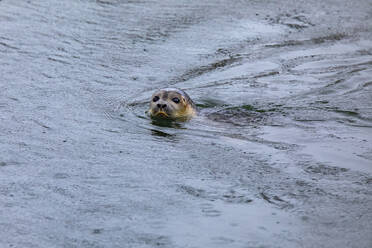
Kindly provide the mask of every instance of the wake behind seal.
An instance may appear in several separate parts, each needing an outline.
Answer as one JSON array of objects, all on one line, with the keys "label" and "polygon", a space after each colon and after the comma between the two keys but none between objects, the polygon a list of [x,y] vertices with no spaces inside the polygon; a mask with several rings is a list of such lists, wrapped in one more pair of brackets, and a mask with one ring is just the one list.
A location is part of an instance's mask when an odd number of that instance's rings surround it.
[{"label": "wake behind seal", "polygon": [[163,119],[178,120],[185,121],[190,119],[195,116],[197,112],[195,105],[187,93],[180,89],[174,88],[166,88],[156,91],[152,96],[150,102],[150,107],[148,113],[151,118],[158,119]]}]

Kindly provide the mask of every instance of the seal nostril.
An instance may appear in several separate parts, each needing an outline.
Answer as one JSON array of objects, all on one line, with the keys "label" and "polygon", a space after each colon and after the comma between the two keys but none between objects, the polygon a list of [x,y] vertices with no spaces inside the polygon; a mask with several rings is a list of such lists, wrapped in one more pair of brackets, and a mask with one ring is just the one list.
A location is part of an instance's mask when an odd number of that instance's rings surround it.
[{"label": "seal nostril", "polygon": [[161,108],[162,105],[161,104],[157,104],[157,107],[160,108]]},{"label": "seal nostril", "polygon": [[164,104],[163,103],[162,108],[166,108],[167,106],[168,105]]}]

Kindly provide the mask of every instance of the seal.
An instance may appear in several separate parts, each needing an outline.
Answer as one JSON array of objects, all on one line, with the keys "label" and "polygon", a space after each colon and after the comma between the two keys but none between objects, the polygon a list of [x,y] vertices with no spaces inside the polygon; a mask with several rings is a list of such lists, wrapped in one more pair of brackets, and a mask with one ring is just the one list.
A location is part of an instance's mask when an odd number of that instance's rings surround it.
[{"label": "seal", "polygon": [[197,112],[195,105],[187,93],[180,89],[176,88],[165,88],[157,91],[152,95],[150,105],[148,112],[151,118],[157,118],[179,120],[188,120],[195,116]]}]

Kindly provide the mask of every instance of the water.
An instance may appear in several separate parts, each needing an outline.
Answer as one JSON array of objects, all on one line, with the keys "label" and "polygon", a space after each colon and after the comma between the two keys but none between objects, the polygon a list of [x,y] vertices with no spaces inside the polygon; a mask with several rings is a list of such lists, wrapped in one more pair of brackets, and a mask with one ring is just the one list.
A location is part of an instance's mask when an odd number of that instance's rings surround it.
[{"label": "water", "polygon": [[[372,215],[372,4],[368,1],[329,1],[325,3],[294,1],[269,2],[245,1],[122,1],[116,0],[4,1],[0,2],[0,136],[0,247],[286,247],[371,247]],[[187,123],[153,123],[145,114],[151,94],[158,88],[178,87],[186,90],[199,107],[199,116]]]}]

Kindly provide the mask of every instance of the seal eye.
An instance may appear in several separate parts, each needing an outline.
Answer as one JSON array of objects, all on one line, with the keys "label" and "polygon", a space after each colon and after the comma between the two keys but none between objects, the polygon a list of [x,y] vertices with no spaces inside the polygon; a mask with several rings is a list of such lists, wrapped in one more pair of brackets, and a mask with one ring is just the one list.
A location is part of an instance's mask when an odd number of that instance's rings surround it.
[{"label": "seal eye", "polygon": [[155,102],[159,100],[159,96],[155,96],[153,99],[153,102]]},{"label": "seal eye", "polygon": [[175,97],[171,100],[174,102],[178,104],[180,101],[180,99],[176,97]]}]

